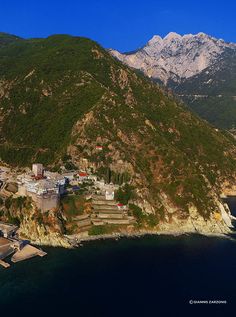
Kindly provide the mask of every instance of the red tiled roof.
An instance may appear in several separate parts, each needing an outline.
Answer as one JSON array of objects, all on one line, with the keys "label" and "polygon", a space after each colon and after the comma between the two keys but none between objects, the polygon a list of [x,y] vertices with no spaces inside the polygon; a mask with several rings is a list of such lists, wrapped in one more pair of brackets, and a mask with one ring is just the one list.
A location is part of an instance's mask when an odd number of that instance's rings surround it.
[{"label": "red tiled roof", "polygon": [[80,177],[84,177],[88,176],[88,174],[84,172],[80,172],[79,175]]}]

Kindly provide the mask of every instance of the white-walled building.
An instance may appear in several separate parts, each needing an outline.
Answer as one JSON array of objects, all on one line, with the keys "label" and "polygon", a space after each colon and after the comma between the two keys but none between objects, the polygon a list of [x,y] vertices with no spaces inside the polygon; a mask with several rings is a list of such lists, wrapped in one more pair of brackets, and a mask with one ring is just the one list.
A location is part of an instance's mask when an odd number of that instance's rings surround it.
[{"label": "white-walled building", "polygon": [[57,173],[53,172],[45,171],[44,176],[45,174],[46,178],[54,182],[57,186],[59,190],[59,194],[61,195],[65,193],[66,180],[69,178],[65,175],[66,174],[61,175]]},{"label": "white-walled building", "polygon": [[43,165],[40,163],[36,163],[32,165],[32,170],[33,172],[35,177],[39,178],[43,177],[44,171]]},{"label": "white-walled building", "polygon": [[59,201],[60,195],[64,189],[65,179],[60,178],[58,179],[50,179],[48,178],[35,180],[31,175],[25,174],[27,175],[22,175],[18,177],[18,194],[22,196],[28,196],[32,198],[38,208],[44,211],[55,209],[59,206]]},{"label": "white-walled building", "polygon": [[106,190],[105,193],[105,199],[108,200],[114,200],[114,190]]}]

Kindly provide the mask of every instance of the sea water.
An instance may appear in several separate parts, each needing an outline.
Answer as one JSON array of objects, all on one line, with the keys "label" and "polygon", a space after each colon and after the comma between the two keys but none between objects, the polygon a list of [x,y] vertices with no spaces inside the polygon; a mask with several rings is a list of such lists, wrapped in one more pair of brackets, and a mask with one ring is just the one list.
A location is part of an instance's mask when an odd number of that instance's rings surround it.
[{"label": "sea water", "polygon": [[[38,257],[22,262],[14,264],[8,269],[0,268],[0,316],[83,316],[145,316],[198,316],[202,313],[206,316],[225,316],[231,315],[236,317],[236,245],[235,240],[194,235],[175,236],[162,236],[147,236],[140,238],[113,240],[103,240],[84,243],[82,247],[72,250],[57,248],[43,248],[49,254],[43,258]],[[213,301],[221,301],[224,303],[213,303]]]}]

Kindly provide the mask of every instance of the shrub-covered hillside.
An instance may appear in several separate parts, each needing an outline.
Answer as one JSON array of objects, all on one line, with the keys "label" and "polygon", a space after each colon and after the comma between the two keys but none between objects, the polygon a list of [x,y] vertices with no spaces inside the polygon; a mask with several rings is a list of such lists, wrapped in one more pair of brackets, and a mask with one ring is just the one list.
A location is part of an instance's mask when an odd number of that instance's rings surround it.
[{"label": "shrub-covered hillside", "polygon": [[[218,131],[192,114],[183,106],[177,103],[173,96],[165,93],[158,86],[119,62],[96,43],[88,39],[63,35],[55,35],[45,39],[17,40],[0,46],[0,108],[1,114],[0,156],[2,160],[13,165],[26,165],[34,161],[40,161],[46,164],[56,164],[66,153],[71,155],[73,163],[79,165],[82,158],[86,159],[97,168],[108,168],[114,172],[121,172],[125,175],[129,175],[130,182],[135,186],[137,194],[157,210],[164,208],[161,200],[166,199],[170,205],[187,213],[190,206],[194,206],[203,214],[207,216],[215,208],[212,189],[218,187],[221,181],[231,179],[235,171],[234,145],[229,136]],[[103,146],[101,151],[96,150],[97,145]]]}]

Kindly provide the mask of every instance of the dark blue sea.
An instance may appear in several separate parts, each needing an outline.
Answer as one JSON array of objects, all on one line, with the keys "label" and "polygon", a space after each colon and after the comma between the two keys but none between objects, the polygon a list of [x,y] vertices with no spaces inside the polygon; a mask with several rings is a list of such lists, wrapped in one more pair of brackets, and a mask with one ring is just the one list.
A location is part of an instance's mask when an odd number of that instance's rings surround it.
[{"label": "dark blue sea", "polygon": [[[236,241],[232,240],[194,235],[174,237],[170,236],[148,236],[134,239],[108,240],[84,243],[83,247],[72,250],[57,248],[43,248],[49,253],[46,257],[33,259],[12,265],[10,269],[0,268],[0,316],[52,316],[80,316],[84,317],[91,316],[101,317],[106,316],[200,316],[236,316]],[[195,301],[203,300],[209,302],[204,304],[190,304],[190,300]],[[214,300],[226,301],[226,304],[210,304]]]}]

